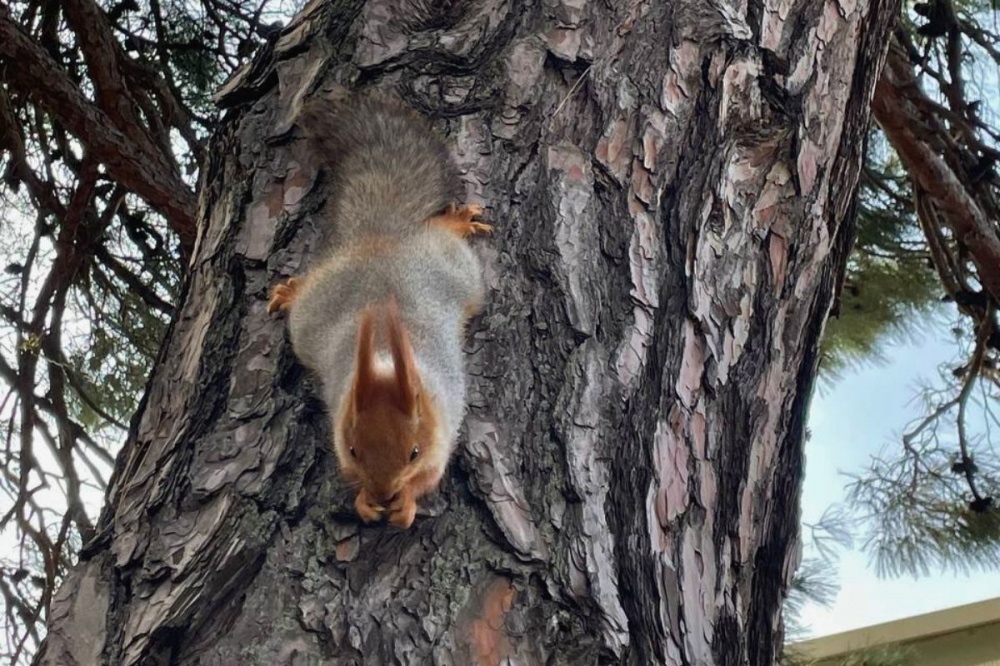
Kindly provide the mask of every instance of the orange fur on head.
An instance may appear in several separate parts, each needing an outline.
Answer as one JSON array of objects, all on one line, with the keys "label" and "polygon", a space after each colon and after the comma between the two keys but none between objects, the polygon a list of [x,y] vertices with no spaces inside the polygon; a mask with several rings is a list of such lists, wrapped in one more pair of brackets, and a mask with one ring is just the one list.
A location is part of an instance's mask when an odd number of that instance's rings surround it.
[{"label": "orange fur on head", "polygon": [[[415,498],[407,484],[425,469],[423,462],[434,446],[437,425],[430,399],[423,390],[408,334],[394,298],[384,306],[388,345],[392,360],[392,369],[380,369],[376,363],[375,308],[370,307],[363,312],[359,321],[354,376],[347,405],[339,423],[343,444],[340,454],[344,474],[360,484],[359,501],[369,509],[360,513],[367,521],[381,512],[377,507],[389,507],[391,521],[400,496],[407,498],[406,504],[412,505]],[[413,520],[411,514],[408,520],[399,521],[407,524]]]}]

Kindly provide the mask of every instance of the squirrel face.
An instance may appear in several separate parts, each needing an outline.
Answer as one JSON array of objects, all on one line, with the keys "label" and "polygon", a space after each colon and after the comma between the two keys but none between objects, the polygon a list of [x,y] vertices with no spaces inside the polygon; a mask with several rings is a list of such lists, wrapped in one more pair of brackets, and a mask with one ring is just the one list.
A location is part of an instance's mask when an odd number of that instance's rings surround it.
[{"label": "squirrel face", "polygon": [[374,312],[372,307],[364,311],[359,322],[354,377],[347,403],[338,428],[338,456],[344,475],[365,489],[372,498],[383,505],[390,503],[416,474],[422,472],[424,460],[435,445],[436,428],[435,411],[422,387],[407,333],[401,321],[394,300],[386,308],[389,346],[392,358],[392,369],[377,368],[374,340]]}]

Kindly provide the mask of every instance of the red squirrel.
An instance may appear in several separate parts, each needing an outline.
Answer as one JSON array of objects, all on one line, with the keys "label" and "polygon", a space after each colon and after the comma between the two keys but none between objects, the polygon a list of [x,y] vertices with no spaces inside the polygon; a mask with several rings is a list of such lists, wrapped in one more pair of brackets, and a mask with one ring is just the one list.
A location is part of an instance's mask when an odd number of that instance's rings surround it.
[{"label": "red squirrel", "polygon": [[409,529],[415,519],[416,499],[437,488],[451,456],[466,408],[466,382],[462,346],[466,322],[482,307],[484,292],[481,264],[466,240],[471,235],[491,232],[491,226],[474,220],[483,208],[455,205],[460,184],[447,148],[426,120],[394,98],[375,94],[356,94],[312,101],[304,107],[298,122],[333,179],[332,194],[323,215],[335,233],[335,243],[304,276],[291,278],[272,289],[268,312],[288,311],[293,350],[302,363],[322,380],[323,397],[332,421],[334,446],[342,475],[358,488],[354,508],[365,523],[387,518],[390,524]]}]

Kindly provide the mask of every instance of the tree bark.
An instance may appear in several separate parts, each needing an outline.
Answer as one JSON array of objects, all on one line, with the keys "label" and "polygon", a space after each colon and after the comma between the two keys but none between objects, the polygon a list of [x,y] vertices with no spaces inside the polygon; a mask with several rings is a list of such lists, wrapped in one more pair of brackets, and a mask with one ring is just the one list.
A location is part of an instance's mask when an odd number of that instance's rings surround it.
[{"label": "tree bark", "polygon": [[[217,98],[229,111],[203,169],[199,235],[179,311],[118,464],[98,532],[55,599],[41,664],[282,664],[499,663],[770,664],[782,644],[780,609],[787,581],[796,566],[804,422],[816,368],[818,341],[852,236],[855,196],[871,97],[898,4],[893,1],[747,3],[743,9],[703,0],[615,3],[416,2],[313,1]],[[496,234],[477,246],[487,265],[488,303],[467,336],[472,400],[458,454],[439,494],[423,503],[411,531],[359,524],[330,449],[327,423],[312,382],[292,357],[283,320],[266,316],[267,288],[308,265],[324,226],[317,213],[327,191],[293,125],[301,101],[335,82],[395,89],[449,134],[472,202],[484,202]]]}]

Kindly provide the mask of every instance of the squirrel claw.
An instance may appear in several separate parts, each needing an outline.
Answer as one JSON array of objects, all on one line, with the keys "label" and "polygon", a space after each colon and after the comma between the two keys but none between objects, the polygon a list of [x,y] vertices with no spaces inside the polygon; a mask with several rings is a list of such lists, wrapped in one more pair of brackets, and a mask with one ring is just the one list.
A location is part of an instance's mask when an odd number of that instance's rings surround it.
[{"label": "squirrel claw", "polygon": [[469,222],[468,225],[469,230],[467,235],[473,235],[477,233],[488,234],[492,234],[493,229],[492,225],[478,222]]},{"label": "squirrel claw", "polygon": [[402,529],[408,529],[414,521],[416,513],[416,503],[412,496],[405,492],[400,494],[400,497],[389,505],[388,510],[388,522],[393,525]]},{"label": "squirrel claw", "polygon": [[457,206],[454,203],[449,205],[449,213],[455,216],[462,218],[464,222],[469,222],[474,217],[481,216],[485,209],[479,204],[470,204],[461,206]]},{"label": "squirrel claw", "polygon": [[374,522],[380,520],[385,509],[383,507],[372,501],[367,492],[363,490],[358,493],[355,502],[355,509],[359,517],[366,523]]},{"label": "squirrel claw", "polygon": [[452,202],[445,213],[433,217],[428,220],[429,224],[441,227],[463,238],[467,238],[478,233],[492,233],[492,226],[485,223],[471,221],[475,217],[480,216],[484,211],[483,207],[477,204],[473,204],[458,206]]},{"label": "squirrel claw", "polygon": [[269,315],[273,315],[276,311],[289,309],[296,299],[301,289],[303,281],[299,278],[291,277],[284,283],[276,285],[272,288],[271,295],[267,310]]}]

